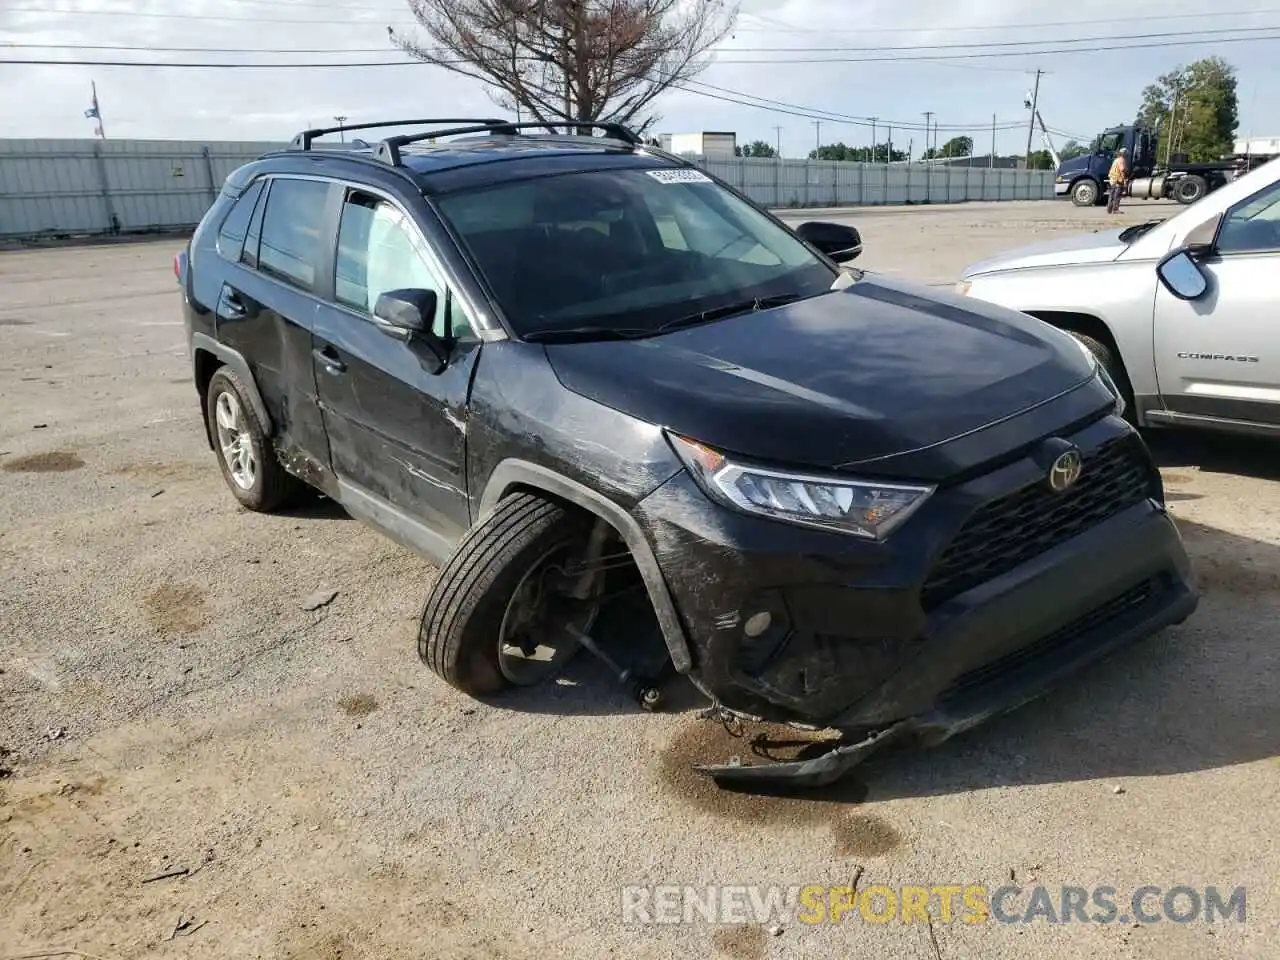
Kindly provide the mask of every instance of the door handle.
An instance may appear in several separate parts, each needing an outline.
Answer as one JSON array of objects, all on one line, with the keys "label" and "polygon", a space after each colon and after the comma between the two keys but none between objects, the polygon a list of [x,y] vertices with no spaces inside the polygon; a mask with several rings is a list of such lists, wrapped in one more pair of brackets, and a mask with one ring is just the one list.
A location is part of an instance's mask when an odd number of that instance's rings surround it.
[{"label": "door handle", "polygon": [[241,319],[247,315],[247,309],[233,290],[224,288],[220,297],[220,315],[229,319]]},{"label": "door handle", "polygon": [[335,375],[340,374],[346,371],[346,366],[331,347],[313,349],[313,358],[320,363],[327,373]]}]

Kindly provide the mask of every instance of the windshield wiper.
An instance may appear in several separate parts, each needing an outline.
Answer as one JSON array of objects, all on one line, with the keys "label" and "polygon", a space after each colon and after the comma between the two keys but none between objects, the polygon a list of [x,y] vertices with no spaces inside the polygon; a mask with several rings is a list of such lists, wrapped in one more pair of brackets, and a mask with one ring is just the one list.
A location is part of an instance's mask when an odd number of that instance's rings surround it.
[{"label": "windshield wiper", "polygon": [[595,340],[629,340],[653,335],[656,331],[652,329],[622,328],[599,325],[586,325],[575,327],[534,331],[524,334],[523,339],[530,342],[579,342]]},{"label": "windshield wiper", "polygon": [[758,297],[739,301],[670,320],[655,328],[658,333],[726,318],[739,314],[763,310],[796,302],[804,298],[797,294],[784,294],[775,296]]},{"label": "windshield wiper", "polygon": [[1118,237],[1122,242],[1130,242],[1138,238],[1165,221],[1162,217],[1161,219],[1155,219],[1131,226],[1123,230]]}]

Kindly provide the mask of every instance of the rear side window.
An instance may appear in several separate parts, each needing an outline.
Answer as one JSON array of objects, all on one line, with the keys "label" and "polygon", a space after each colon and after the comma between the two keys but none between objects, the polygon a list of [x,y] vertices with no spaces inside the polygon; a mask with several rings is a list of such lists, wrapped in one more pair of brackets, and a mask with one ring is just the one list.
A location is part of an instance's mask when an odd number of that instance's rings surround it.
[{"label": "rear side window", "polygon": [[320,261],[323,244],[322,227],[329,184],[317,181],[277,178],[273,182],[266,201],[257,260],[260,271],[309,292],[314,290],[316,266]]},{"label": "rear side window", "polygon": [[217,238],[217,250],[222,257],[232,263],[240,260],[245,240],[254,211],[263,191],[263,180],[258,180],[249,186],[233,204],[223,222]]}]

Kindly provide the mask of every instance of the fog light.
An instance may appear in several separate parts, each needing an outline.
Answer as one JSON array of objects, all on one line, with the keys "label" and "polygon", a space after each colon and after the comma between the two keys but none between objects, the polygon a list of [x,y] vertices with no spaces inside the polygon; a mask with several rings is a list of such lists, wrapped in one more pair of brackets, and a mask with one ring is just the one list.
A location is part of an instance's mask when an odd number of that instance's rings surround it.
[{"label": "fog light", "polygon": [[767,631],[772,623],[772,615],[766,611],[762,611],[754,614],[746,620],[743,629],[745,636],[752,638],[759,637]]}]

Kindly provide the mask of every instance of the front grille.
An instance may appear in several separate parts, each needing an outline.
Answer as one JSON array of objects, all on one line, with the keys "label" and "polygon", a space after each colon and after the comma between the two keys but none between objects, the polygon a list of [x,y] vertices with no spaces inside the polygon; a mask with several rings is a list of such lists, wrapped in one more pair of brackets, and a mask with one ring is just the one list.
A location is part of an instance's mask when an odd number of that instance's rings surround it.
[{"label": "front grille", "polygon": [[1084,457],[1082,473],[1075,486],[1062,493],[1054,493],[1043,480],[985,504],[972,515],[944,551],[925,582],[921,601],[926,610],[1012,569],[1152,495],[1151,468],[1139,442],[1132,435],[1112,439]]},{"label": "front grille", "polygon": [[[1071,644],[1131,609],[1141,605],[1151,598],[1161,584],[1161,578],[1157,577],[1145,581],[1096,608],[1089,613],[1046,636],[1005,656],[967,672],[954,680],[940,696],[940,702],[948,703],[972,694],[980,688],[994,684],[1039,658],[1066,654]],[[1055,656],[1055,660],[1064,658]]]}]

